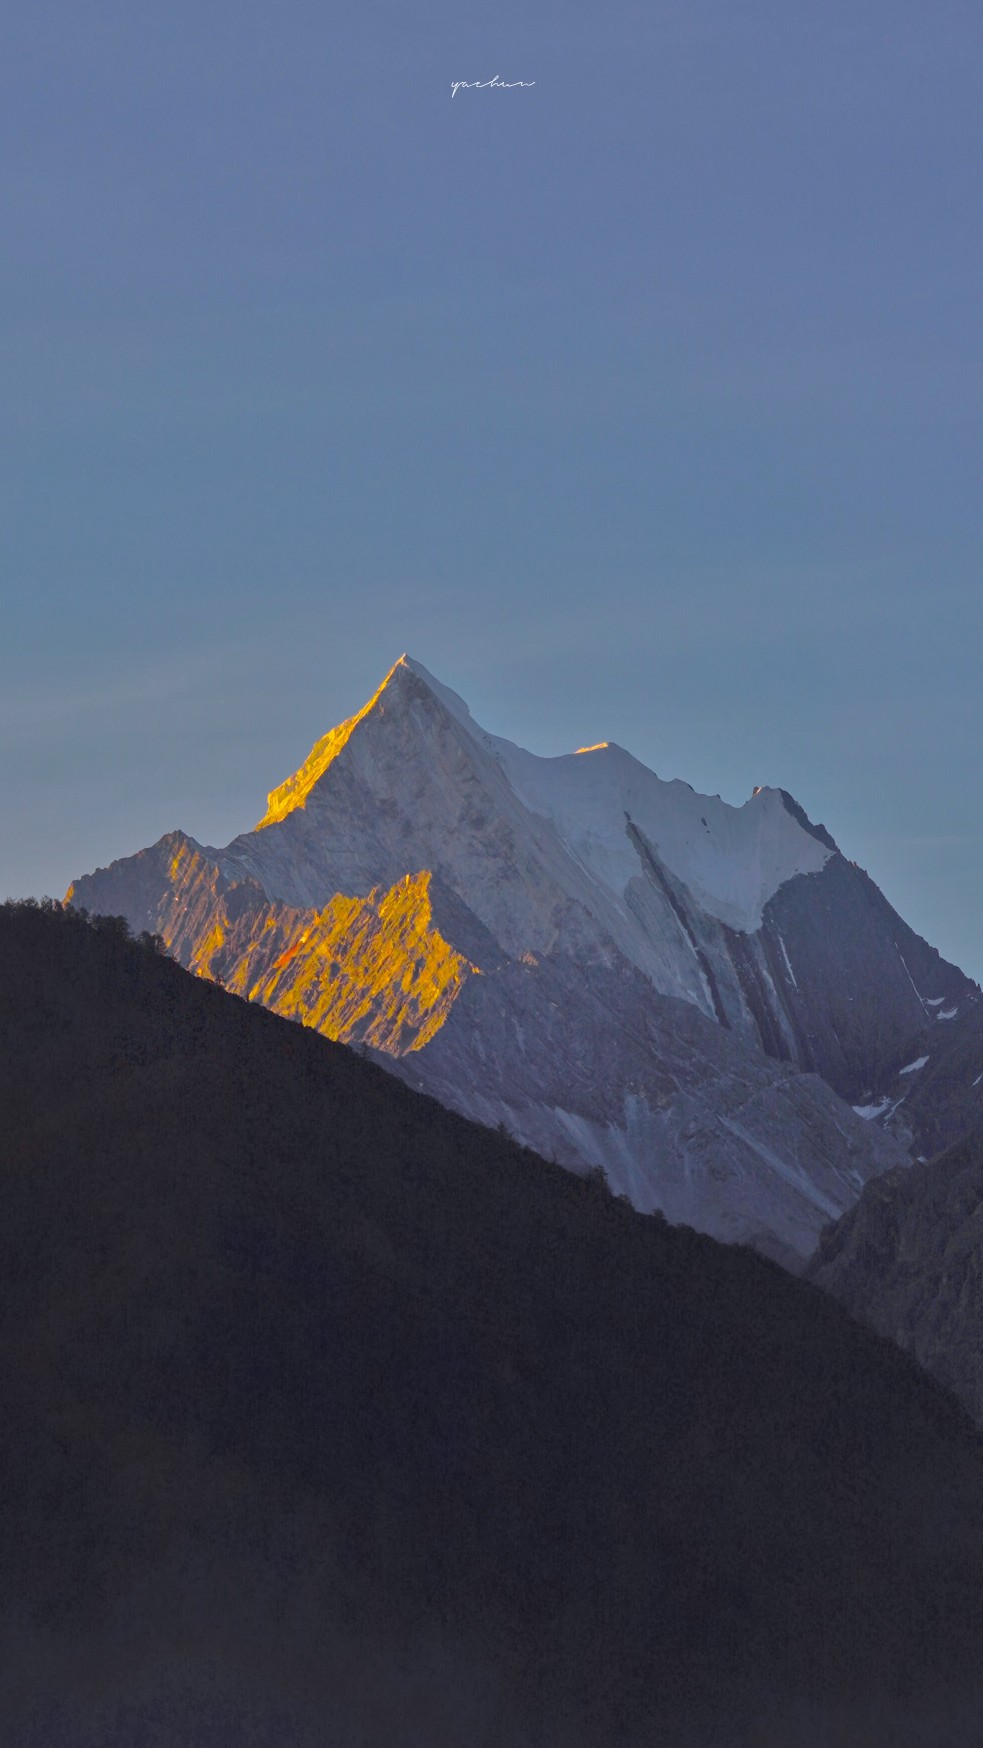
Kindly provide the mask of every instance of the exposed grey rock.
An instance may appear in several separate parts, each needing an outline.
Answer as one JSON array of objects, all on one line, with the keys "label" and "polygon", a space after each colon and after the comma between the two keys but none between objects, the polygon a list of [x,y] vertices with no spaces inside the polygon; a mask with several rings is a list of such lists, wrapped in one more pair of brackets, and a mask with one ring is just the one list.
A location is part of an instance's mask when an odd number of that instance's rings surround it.
[{"label": "exposed grey rock", "polygon": [[918,1158],[929,1159],[983,1122],[983,1001],[976,989],[926,1001],[924,1021],[887,1063],[879,1080],[862,1094],[858,1103],[873,1122],[895,1136]]}]

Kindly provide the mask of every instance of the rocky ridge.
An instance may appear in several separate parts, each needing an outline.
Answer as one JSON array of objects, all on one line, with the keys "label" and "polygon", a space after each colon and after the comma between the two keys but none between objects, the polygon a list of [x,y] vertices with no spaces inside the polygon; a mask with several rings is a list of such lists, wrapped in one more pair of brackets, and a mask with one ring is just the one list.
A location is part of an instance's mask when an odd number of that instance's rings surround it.
[{"label": "rocky ridge", "polygon": [[72,883],[69,902],[158,934],[180,963],[338,1039],[378,1050],[411,1083],[579,1169],[600,1163],[631,1201],[724,1238],[749,1240],[784,1257],[808,1255],[822,1226],[853,1203],[866,1179],[905,1158],[900,1143],[848,1109],[863,1091],[926,1018],[925,1000],[963,1001],[976,987],[908,929],[872,884],[783,790],[759,789],[742,809],[658,778],[622,749],[608,744],[544,760],[480,729],[458,697],[404,657],[362,711],[318,742],[297,774],[273,792],[261,824],[217,850],[175,831],[150,848]]}]

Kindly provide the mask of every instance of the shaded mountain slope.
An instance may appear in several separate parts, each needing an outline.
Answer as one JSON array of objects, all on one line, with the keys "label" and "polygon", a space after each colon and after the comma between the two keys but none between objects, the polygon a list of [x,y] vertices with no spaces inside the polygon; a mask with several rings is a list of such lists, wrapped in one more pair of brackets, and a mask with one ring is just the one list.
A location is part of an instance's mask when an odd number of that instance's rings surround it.
[{"label": "shaded mountain slope", "polygon": [[157,933],[178,962],[344,1042],[366,1042],[391,1057],[411,1083],[579,1169],[598,1163],[641,1210],[657,1206],[723,1239],[746,1238],[779,1255],[808,1256],[823,1224],[850,1205],[868,1177],[902,1160],[903,1148],[834,1102],[812,1076],[853,1100],[925,1020],[925,997],[960,1000],[976,987],[908,929],[869,880],[783,790],[759,789],[741,809],[655,776],[620,747],[604,744],[558,759],[541,759],[481,729],[458,697],[404,657],[363,711],[318,742],[297,774],[274,791],[259,827],[214,850],[178,833],[73,883],[68,899],[89,911],[125,914],[133,930]]},{"label": "shaded mountain slope", "polygon": [[983,1573],[983,1467],[963,1411],[905,1355],[861,1328],[832,1300],[757,1256],[653,1219],[421,1097],[358,1057],[184,972],[106,922],[92,928],[71,912],[0,909],[0,1104],[3,1108],[1,1577],[4,1669],[0,1730],[12,1748],[192,1748],[243,1742],[360,1748],[744,1748],[761,1742],[959,1744],[975,1740]]},{"label": "shaded mountain slope", "polygon": [[983,1128],[978,1128],[931,1162],[888,1174],[867,1187],[856,1208],[824,1233],[809,1270],[810,1278],[836,1296],[856,1316],[915,1355],[921,1364],[956,1394],[983,1427]]},{"label": "shaded mountain slope", "polygon": [[864,1094],[860,1106],[869,1120],[897,1138],[916,1155],[928,1159],[947,1148],[969,1131],[983,1125],[983,1000],[975,990],[948,1001],[937,999],[926,1004],[925,1022],[886,1065],[879,1082]]}]

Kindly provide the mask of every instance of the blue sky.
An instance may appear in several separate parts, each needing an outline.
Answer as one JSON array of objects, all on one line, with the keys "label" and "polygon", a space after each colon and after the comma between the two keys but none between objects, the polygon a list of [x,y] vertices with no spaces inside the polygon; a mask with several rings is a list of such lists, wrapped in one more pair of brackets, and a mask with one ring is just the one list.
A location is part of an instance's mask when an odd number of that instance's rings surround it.
[{"label": "blue sky", "polygon": [[[404,648],[462,693],[484,725],[545,753],[615,738],[660,772],[740,803],[759,782],[788,787],[933,944],[983,978],[983,821],[980,771],[981,539],[981,13],[971,4],[577,4],[401,6],[370,0],[344,15],[318,4],[170,0],[166,8],[40,0],[7,22],[0,80],[0,511],[4,634],[0,644],[0,892],[62,892],[71,878],[180,826],[214,844],[249,826],[319,734],[361,704]],[[450,91],[451,81],[497,75],[531,89]]]}]

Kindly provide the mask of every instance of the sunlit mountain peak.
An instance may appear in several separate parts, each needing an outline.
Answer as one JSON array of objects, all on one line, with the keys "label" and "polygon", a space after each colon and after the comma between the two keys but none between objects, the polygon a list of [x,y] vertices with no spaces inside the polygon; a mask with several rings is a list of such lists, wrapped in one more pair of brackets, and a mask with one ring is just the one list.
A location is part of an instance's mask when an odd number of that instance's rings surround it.
[{"label": "sunlit mountain peak", "polygon": [[[405,653],[362,709],[319,739],[297,772],[272,792],[263,826],[216,850],[178,835],[74,883],[71,901],[157,935],[183,964],[332,1037],[377,1048],[434,1095],[579,1167],[601,1163],[633,1202],[730,1238],[769,1235],[782,1254],[810,1252],[820,1226],[850,1203],[869,1172],[904,1159],[899,1147],[809,1080],[819,1073],[854,1103],[925,1017],[921,991],[952,1003],[966,993],[966,980],[917,939],[785,790],[763,788],[741,808],[659,776],[614,742],[544,758],[480,727],[461,698]],[[883,1019],[872,1031],[867,991],[874,987]]]},{"label": "sunlit mountain peak", "polygon": [[358,727],[375,713],[383,716],[419,697],[421,686],[462,724],[475,729],[468,706],[458,694],[435,678],[421,663],[405,653],[399,657],[368,701],[357,713],[330,730],[317,741],[299,769],[269,793],[267,811],[254,829],[259,830],[281,821],[296,809],[305,805],[311,792],[347,744]]},{"label": "sunlit mountain peak", "polygon": [[343,749],[360,723],[364,721],[407,672],[418,673],[422,678],[423,672],[404,653],[389,671],[380,685],[360,711],[329,731],[317,741],[299,769],[269,793],[267,811],[254,829],[262,829],[283,819],[297,808],[305,805],[308,796],[330,765]]}]

